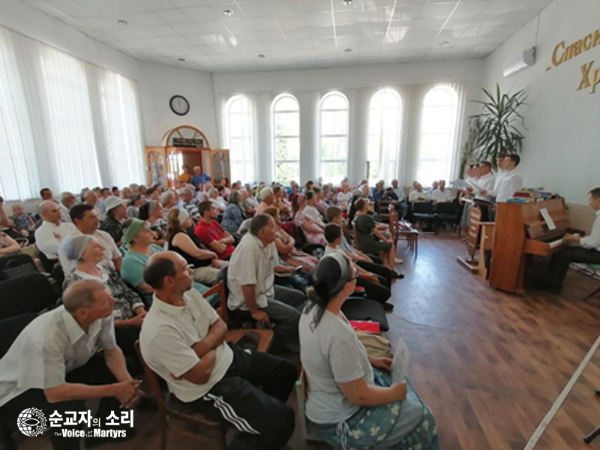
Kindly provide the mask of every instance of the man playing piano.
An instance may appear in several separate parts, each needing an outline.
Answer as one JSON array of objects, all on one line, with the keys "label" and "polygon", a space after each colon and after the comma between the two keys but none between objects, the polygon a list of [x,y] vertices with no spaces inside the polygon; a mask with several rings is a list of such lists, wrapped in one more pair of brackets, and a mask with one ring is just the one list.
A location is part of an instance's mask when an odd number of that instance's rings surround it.
[{"label": "man playing piano", "polygon": [[559,294],[562,289],[562,284],[571,263],[600,264],[600,186],[591,190],[588,194],[588,204],[595,212],[596,216],[590,236],[580,237],[579,235],[567,234],[562,239],[571,246],[557,252],[552,256],[550,264],[548,276],[542,289]]}]

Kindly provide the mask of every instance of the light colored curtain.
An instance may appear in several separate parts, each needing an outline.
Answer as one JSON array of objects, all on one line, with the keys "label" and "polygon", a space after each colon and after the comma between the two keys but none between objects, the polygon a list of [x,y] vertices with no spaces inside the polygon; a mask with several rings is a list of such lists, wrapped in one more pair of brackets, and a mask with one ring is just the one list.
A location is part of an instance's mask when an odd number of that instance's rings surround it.
[{"label": "light colored curtain", "polygon": [[67,191],[77,192],[86,187],[124,185],[134,182],[141,183],[144,179],[143,153],[137,84],[128,78],[76,58],[30,38],[0,27],[0,117],[2,128],[0,139],[2,162],[0,169],[0,190],[10,200],[35,198],[40,187],[49,187],[58,192]]}]

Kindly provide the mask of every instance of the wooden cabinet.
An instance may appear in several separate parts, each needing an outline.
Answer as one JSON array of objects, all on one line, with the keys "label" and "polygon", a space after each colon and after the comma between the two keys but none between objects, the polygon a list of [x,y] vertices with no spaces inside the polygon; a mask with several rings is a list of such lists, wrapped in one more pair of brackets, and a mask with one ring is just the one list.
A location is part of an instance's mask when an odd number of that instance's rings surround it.
[{"label": "wooden cabinet", "polygon": [[[212,149],[205,135],[199,130],[190,126],[181,126],[168,131],[163,137],[162,146],[146,146],[147,181],[149,186],[155,183],[175,187],[183,165],[187,165],[192,173],[195,166],[200,166],[202,172],[210,176],[214,184],[223,179],[227,179],[227,185],[230,185],[230,170],[229,149]],[[204,144],[204,146],[196,147],[173,146],[173,138],[179,138],[191,141],[197,140],[199,144]]]}]

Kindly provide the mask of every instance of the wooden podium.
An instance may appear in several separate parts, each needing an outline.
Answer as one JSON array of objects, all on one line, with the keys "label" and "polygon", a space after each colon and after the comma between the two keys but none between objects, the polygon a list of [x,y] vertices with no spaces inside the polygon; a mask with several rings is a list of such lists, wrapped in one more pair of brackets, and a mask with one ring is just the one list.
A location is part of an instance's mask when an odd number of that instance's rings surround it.
[{"label": "wooden podium", "polygon": [[485,262],[485,252],[492,249],[494,223],[490,222],[482,222],[482,212],[479,207],[474,206],[469,209],[469,216],[467,242],[467,251],[470,258],[458,257],[457,261],[473,274],[477,274],[485,278],[487,277],[487,270]]}]

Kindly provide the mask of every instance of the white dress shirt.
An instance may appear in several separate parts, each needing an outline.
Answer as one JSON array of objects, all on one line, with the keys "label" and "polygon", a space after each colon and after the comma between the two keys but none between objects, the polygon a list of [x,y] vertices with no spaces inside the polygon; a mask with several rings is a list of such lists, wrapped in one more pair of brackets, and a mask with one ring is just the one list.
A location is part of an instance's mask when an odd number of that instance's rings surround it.
[{"label": "white dress shirt", "polygon": [[581,238],[580,243],[584,248],[591,249],[595,250],[600,252],[600,211],[596,211],[596,218],[592,227],[591,235]]},{"label": "white dress shirt", "polygon": [[210,389],[224,377],[233,360],[233,352],[229,346],[223,342],[216,349],[216,360],[207,384],[194,384],[180,377],[190,370],[201,360],[191,347],[205,338],[213,324],[219,320],[217,313],[196,290],[192,289],[182,294],[186,305],[182,307],[172,305],[162,301],[154,293],[152,307],[144,319],[140,334],[140,344],[142,355],[147,364],[166,381],[169,389],[179,400],[188,403],[196,400],[209,393]]},{"label": "white dress shirt", "polygon": [[427,202],[431,200],[430,195],[428,192],[422,191],[418,191],[414,190],[410,192],[409,197],[409,201],[410,203],[419,202]]},{"label": "white dress shirt", "polygon": [[492,191],[494,188],[496,178],[491,172],[481,177],[477,180],[473,180],[473,183],[479,188],[474,190],[474,192],[477,193],[480,191]]},{"label": "white dress shirt", "polygon": [[396,188],[393,188],[393,191],[396,195],[398,197],[398,201],[403,202],[404,202],[405,199],[404,188],[400,186]]},{"label": "white dress shirt", "polygon": [[231,258],[228,273],[228,286],[229,290],[228,305],[230,310],[242,310],[247,311],[248,307],[242,291],[242,285],[255,285],[255,295],[256,303],[259,308],[265,308],[268,304],[268,298],[274,298],[274,269],[279,263],[279,256],[274,242],[265,247],[259,239],[248,232],[239,243]]},{"label": "white dress shirt", "polygon": [[50,389],[64,384],[67,373],[86,364],[96,352],[99,346],[106,350],[116,347],[113,316],[97,320],[91,324],[87,332],[84,331],[70,313],[61,306],[37,317],[21,332],[4,357],[0,361],[0,407],[30,389]]},{"label": "white dress shirt", "polygon": [[445,189],[442,191],[439,189],[437,189],[433,191],[431,196],[433,201],[438,202],[451,202],[454,198],[454,196],[451,190]]},{"label": "white dress shirt", "polygon": [[486,194],[496,197],[496,203],[505,202],[512,197],[514,193],[523,188],[523,178],[516,173],[516,168],[511,171],[507,171],[496,177],[496,178],[493,190],[490,191]]},{"label": "white dress shirt", "polygon": [[78,234],[78,230],[73,224],[69,223],[61,222],[57,225],[47,221],[43,221],[42,225],[35,231],[36,246],[41,252],[45,254],[47,258],[53,260],[58,259],[58,252],[59,246],[63,239],[69,236]]},{"label": "white dress shirt", "polygon": [[61,203],[60,205],[61,213],[61,220],[64,222],[68,223],[72,223],[72,221],[69,213],[69,209],[66,207]]}]

